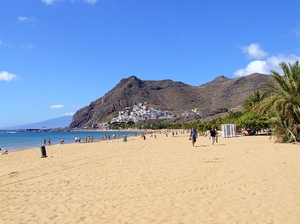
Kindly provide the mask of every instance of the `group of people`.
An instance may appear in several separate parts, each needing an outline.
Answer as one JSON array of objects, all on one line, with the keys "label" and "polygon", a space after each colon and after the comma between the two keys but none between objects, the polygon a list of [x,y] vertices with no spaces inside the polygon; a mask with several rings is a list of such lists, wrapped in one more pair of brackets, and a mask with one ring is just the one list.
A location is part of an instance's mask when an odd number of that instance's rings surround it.
[{"label": "group of people", "polygon": [[48,141],[48,145],[51,145],[51,139],[49,137],[47,141],[44,137],[43,144],[44,145],[46,145]]},{"label": "group of people", "polygon": [[80,143],[81,141],[81,137],[79,136],[75,136],[75,139],[74,139],[76,143],[79,142]]},{"label": "group of people", "polygon": [[[211,140],[211,144],[214,145],[216,141],[217,133],[217,132],[214,126],[212,127],[211,128],[209,132],[209,136]],[[195,128],[193,126],[190,132],[190,139],[192,142],[192,146],[194,146],[197,138],[198,136],[198,134]]]},{"label": "group of people", "polygon": [[[51,144],[51,140],[49,137],[47,141],[45,137],[43,140],[43,144],[45,147],[48,143],[49,147]],[[66,142],[64,140],[60,140],[60,144],[64,144]]]},{"label": "group of people", "polygon": [[[86,136],[84,139],[85,142],[93,142],[94,140],[93,136]],[[80,143],[81,141],[81,137],[79,136],[75,136],[75,139],[74,139],[76,143]]]}]

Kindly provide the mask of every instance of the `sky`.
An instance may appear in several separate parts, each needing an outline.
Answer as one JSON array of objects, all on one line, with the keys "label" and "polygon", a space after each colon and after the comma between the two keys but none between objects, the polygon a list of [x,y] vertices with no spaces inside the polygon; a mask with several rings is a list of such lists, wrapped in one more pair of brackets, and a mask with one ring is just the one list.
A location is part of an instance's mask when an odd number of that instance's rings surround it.
[{"label": "sky", "polygon": [[142,80],[162,80],[169,79],[197,86],[213,81],[217,76],[224,76],[228,78],[239,78],[256,72],[266,74],[273,70],[281,73],[280,62],[293,63],[300,59],[300,0],[280,0],[276,1],[266,0],[244,0],[234,1],[214,0],[210,1],[192,0],[0,0],[0,31],[0,128],[33,123],[72,114],[103,96],[113,88],[124,78],[135,76]]}]

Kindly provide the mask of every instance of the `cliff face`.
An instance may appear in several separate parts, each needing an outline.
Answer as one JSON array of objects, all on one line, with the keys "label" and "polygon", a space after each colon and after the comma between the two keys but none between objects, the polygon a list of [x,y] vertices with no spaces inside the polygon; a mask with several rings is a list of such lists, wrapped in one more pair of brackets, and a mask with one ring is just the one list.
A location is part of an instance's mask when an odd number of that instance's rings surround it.
[{"label": "cliff face", "polygon": [[264,82],[271,82],[269,75],[257,74],[253,74],[248,76],[234,79],[229,79],[223,76],[218,77],[211,82],[198,86],[193,86],[185,84],[181,82],[175,82],[171,80],[152,81],[148,81],[141,80],[134,76],[127,78],[121,80],[114,88],[98,99],[90,103],[90,105],[79,110],[74,114],[72,122],[70,126],[72,128],[77,127],[81,128],[86,126],[90,126],[94,123],[101,123],[110,121],[112,117],[117,116],[119,111],[124,110],[125,107],[131,107],[136,104],[146,102],[151,106],[164,110],[168,110],[173,114],[180,114],[185,111],[190,111],[195,108],[200,108],[212,110],[218,108],[234,108],[238,106],[242,106],[245,101],[253,91],[259,89],[259,85]]}]

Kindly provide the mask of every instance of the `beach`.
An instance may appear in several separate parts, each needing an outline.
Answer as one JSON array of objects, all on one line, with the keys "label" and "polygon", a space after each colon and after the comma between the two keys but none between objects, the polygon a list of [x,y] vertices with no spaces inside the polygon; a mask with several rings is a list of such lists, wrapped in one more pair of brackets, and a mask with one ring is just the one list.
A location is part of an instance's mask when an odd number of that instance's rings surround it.
[{"label": "beach", "polygon": [[67,223],[71,224],[78,223],[136,223],[140,224],[155,223],[160,224],[197,223],[212,223],[216,224],[233,223],[242,223],[295,224],[300,222],[300,145],[274,143],[270,136],[237,136],[233,138],[219,138],[219,142],[212,146],[208,137],[199,136],[193,148],[188,133],[170,136],[158,132],[155,136],[148,134],[145,140],[139,136],[128,138],[126,143],[121,139],[84,143],[77,143],[46,146],[47,158],[41,158],[41,148],[34,148],[11,152],[0,156],[1,223]]}]

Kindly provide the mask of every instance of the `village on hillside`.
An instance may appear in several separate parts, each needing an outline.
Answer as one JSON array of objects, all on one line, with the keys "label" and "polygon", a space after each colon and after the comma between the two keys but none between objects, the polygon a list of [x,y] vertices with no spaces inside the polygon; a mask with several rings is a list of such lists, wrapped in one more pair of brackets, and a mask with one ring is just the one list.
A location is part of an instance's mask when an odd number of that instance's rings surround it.
[{"label": "village on hillside", "polygon": [[132,109],[129,107],[125,107],[123,111],[119,111],[118,116],[113,118],[112,119],[110,123],[126,123],[131,121],[132,122],[136,123],[143,120],[152,119],[169,119],[175,117],[181,116],[185,117],[194,116],[195,114],[198,115],[203,118],[206,117],[219,113],[226,112],[229,110],[225,108],[220,108],[213,111],[206,109],[199,108],[195,108],[190,111],[186,111],[180,115],[174,115],[172,114],[168,111],[164,111],[157,108],[151,107],[149,107],[147,102],[143,102],[145,103],[137,103],[139,104],[133,106]]}]

